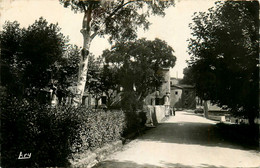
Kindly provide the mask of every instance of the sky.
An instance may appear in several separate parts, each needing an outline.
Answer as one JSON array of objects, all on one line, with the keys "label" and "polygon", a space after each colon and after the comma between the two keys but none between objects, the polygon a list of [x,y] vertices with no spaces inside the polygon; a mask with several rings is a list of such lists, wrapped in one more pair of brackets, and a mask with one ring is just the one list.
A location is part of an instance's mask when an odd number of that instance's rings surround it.
[{"label": "sky", "polygon": [[[149,40],[159,38],[167,42],[174,50],[174,54],[177,58],[175,65],[170,71],[171,77],[183,78],[183,69],[187,66],[186,62],[189,58],[187,51],[188,44],[187,39],[191,37],[191,31],[188,26],[192,21],[192,16],[194,12],[205,11],[214,5],[215,0],[175,0],[175,7],[167,8],[165,17],[160,17],[158,16],[149,18],[149,20],[152,24],[148,31],[138,30],[138,38],[146,37]],[[18,21],[22,27],[27,27],[42,16],[50,23],[57,23],[62,28],[61,31],[65,36],[69,36],[71,44],[75,44],[82,47],[83,41],[82,35],[80,32],[82,22],[83,14],[81,13],[76,14],[68,8],[64,8],[59,2],[58,0],[0,0],[0,30],[2,30],[2,26],[5,21]],[[90,52],[97,56],[101,55],[104,49],[111,47],[105,38],[100,38],[96,37],[91,43]]]}]

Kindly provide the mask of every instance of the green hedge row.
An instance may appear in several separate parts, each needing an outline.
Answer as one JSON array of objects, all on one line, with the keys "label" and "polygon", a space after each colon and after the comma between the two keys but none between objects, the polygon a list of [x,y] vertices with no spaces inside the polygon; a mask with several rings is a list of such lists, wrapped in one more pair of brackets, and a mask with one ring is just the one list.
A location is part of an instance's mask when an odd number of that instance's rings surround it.
[{"label": "green hedge row", "polygon": [[[51,167],[56,166],[63,167],[69,165],[68,159],[73,153],[95,148],[100,147],[105,144],[120,139],[123,132],[126,128],[126,119],[123,111],[104,112],[95,112],[82,107],[78,108],[70,107],[63,107],[51,108],[32,102],[13,100],[1,100],[1,147],[1,167]],[[20,152],[25,153],[31,153],[31,158],[22,160],[18,159]]]},{"label": "green hedge row", "polygon": [[101,147],[105,144],[111,142],[121,139],[121,136],[125,127],[125,116],[124,112],[119,110],[117,111],[90,111],[92,110],[86,111],[86,109],[84,108],[78,108],[76,113],[79,117],[80,121],[82,124],[79,130],[80,140],[78,143],[74,143],[73,150],[74,148],[74,152],[81,152],[86,150],[91,149],[91,150],[96,148]]}]

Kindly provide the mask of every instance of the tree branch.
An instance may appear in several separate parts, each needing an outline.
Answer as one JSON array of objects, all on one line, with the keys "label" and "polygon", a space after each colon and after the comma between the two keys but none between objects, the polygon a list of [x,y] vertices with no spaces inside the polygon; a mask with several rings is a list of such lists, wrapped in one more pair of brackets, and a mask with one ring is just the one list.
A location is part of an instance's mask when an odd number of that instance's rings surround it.
[{"label": "tree branch", "polygon": [[81,1],[79,2],[82,7],[84,11],[85,14],[87,11],[83,2],[84,1]]},{"label": "tree branch", "polygon": [[[105,17],[105,21],[101,27],[103,27],[105,24],[106,23],[121,9],[125,6],[133,2],[136,2],[134,1],[129,1],[125,3],[124,4],[124,0],[122,0],[121,4],[111,13],[109,15],[106,19]],[[99,32],[100,34],[101,29],[100,29],[96,31],[91,35],[91,37],[89,38],[93,39]]]}]

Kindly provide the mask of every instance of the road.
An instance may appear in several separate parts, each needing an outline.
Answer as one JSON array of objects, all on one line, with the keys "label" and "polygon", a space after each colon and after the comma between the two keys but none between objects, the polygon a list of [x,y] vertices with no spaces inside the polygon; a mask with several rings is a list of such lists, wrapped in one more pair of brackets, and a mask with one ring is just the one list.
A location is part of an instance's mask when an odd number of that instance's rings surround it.
[{"label": "road", "polygon": [[175,116],[171,116],[168,120],[161,124],[159,126],[148,131],[135,140],[131,141],[129,144],[125,145],[124,149],[113,154],[104,161],[95,166],[97,168],[105,167],[110,168],[155,168],[185,167],[189,168],[194,167],[260,167],[260,153],[255,150],[250,150],[231,144],[216,136],[213,129],[216,122],[206,119],[201,116],[196,115],[190,112],[178,111]]}]

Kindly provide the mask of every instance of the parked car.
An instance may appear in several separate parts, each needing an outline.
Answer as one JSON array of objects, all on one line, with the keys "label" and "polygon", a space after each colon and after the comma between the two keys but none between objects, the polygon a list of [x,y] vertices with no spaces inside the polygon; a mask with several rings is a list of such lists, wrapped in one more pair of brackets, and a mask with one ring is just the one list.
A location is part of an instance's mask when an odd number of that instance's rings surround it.
[{"label": "parked car", "polygon": [[195,115],[196,114],[200,114],[204,113],[204,110],[202,108],[198,108],[194,110]]}]

